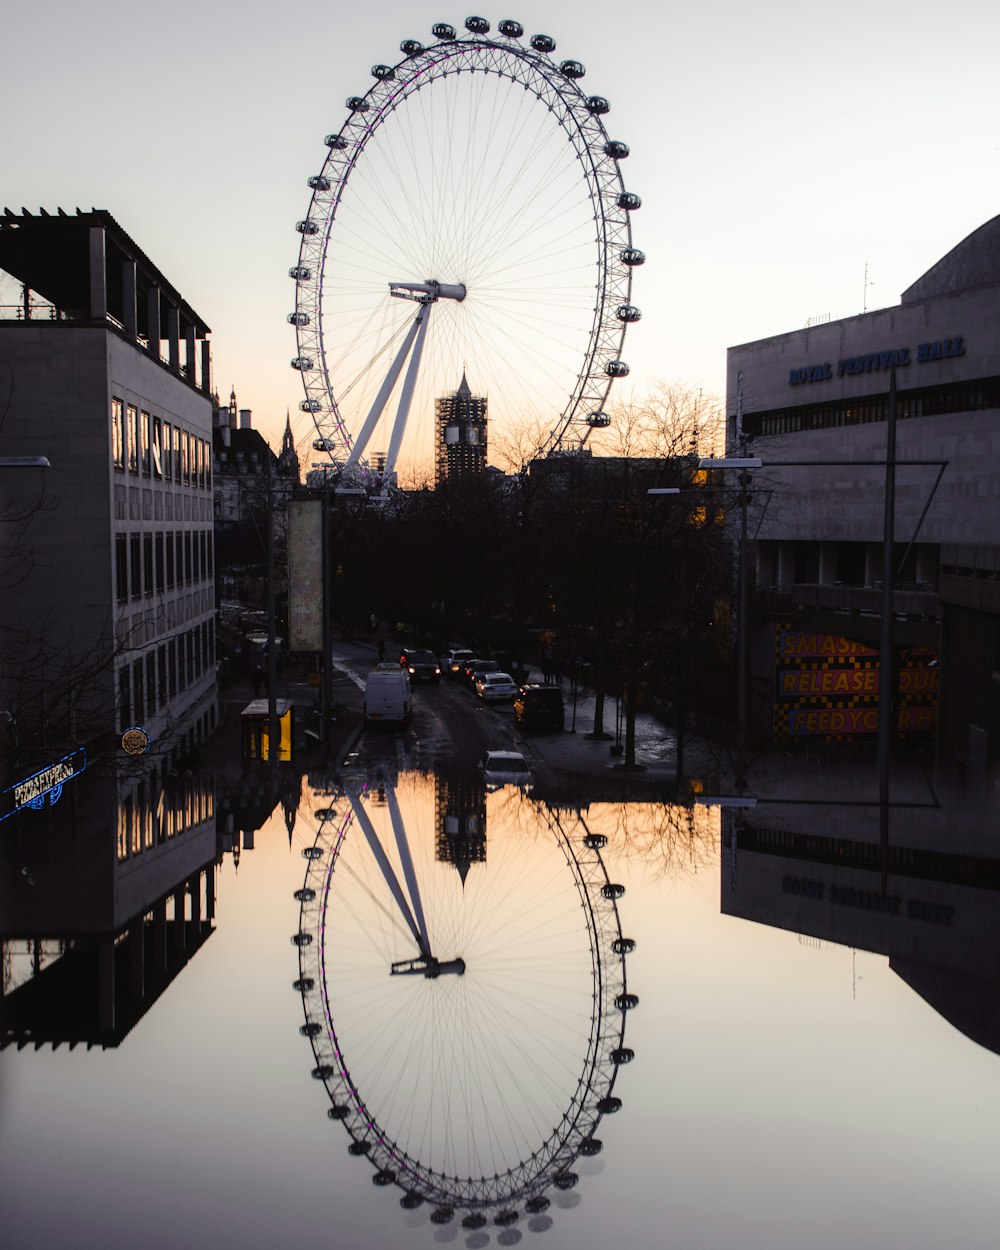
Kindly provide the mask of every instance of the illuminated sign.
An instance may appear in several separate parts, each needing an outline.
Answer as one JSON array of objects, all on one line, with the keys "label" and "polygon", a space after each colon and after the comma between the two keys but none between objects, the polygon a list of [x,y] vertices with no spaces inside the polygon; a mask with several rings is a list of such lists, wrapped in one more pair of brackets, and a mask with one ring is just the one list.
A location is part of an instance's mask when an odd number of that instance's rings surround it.
[{"label": "illuminated sign", "polygon": [[834,378],[881,371],[895,367],[909,366],[914,360],[919,364],[965,355],[964,336],[954,337],[919,343],[914,350],[909,347],[900,347],[841,358],[835,365],[830,361],[789,369],[788,385],[793,386],[830,380]]},{"label": "illuminated sign", "polygon": [[128,754],[134,756],[144,754],[149,748],[149,737],[145,730],[137,726],[129,727],[122,735],[121,740],[122,749]]},{"label": "illuminated sign", "polygon": [[[880,673],[878,650],[864,643],[829,633],[806,633],[786,624],[776,628],[773,732],[776,739],[826,738],[830,740],[872,736],[878,732]],[[939,673],[936,654],[924,648],[900,648],[897,668],[898,716],[896,728],[900,735],[931,733],[935,728]]]},{"label": "illuminated sign", "polygon": [[0,821],[26,807],[39,810],[58,801],[64,784],[81,773],[86,768],[86,752],[81,748],[3,791]]}]

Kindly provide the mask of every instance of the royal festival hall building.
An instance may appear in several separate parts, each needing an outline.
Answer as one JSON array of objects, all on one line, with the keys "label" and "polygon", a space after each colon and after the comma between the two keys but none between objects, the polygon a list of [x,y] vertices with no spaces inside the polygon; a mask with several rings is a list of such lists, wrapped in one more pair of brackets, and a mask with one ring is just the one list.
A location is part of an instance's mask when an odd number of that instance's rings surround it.
[{"label": "royal festival hall building", "polygon": [[729,348],[727,378],[727,445],[734,456],[745,438],[746,455],[763,461],[751,474],[748,526],[751,575],[749,714],[753,735],[778,741],[873,739],[877,731],[889,404],[895,411],[893,639],[898,682],[898,737],[935,744],[938,775],[987,792],[1000,783],[1000,223],[998,216],[974,231],[904,291],[898,305]]}]

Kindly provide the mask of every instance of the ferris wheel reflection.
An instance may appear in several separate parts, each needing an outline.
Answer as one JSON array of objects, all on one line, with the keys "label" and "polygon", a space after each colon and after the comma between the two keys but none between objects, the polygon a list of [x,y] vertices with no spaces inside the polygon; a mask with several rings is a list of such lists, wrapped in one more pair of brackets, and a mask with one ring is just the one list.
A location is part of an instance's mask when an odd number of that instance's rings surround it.
[{"label": "ferris wheel reflection", "polygon": [[[304,849],[306,879],[299,890],[298,979],[305,1020],[300,1029],[315,1053],[312,1076],[327,1089],[329,1118],[344,1125],[350,1154],[368,1157],[376,1186],[400,1190],[399,1204],[409,1212],[429,1205],[432,1224],[468,1232],[470,1246],[492,1226],[502,1244],[514,1244],[522,1219],[533,1232],[549,1227],[553,1200],[577,1199],[578,1161],[601,1153],[600,1120],[622,1108],[615,1089],[619,1068],[634,1057],[624,1043],[626,1016],[639,1000],[627,987],[625,959],[635,943],[622,935],[617,904],[625,888],[610,880],[600,853],[607,839],[589,831],[580,813],[551,809],[521,797],[507,812],[505,792],[487,797],[478,779],[402,774],[395,785],[383,778],[361,778],[315,809],[315,840]],[[494,817],[487,840],[487,808]]]}]

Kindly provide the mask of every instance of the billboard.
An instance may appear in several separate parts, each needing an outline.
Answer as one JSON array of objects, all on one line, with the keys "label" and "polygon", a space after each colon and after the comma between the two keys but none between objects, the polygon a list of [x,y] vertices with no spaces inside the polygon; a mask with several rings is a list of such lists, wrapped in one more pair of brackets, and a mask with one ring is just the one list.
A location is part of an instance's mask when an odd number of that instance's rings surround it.
[{"label": "billboard", "polygon": [[[840,635],[803,631],[790,624],[776,625],[775,680],[773,730],[775,738],[789,740],[813,737],[841,739],[877,735],[880,670],[878,649]],[[935,729],[939,672],[936,652],[924,647],[905,647],[897,649],[897,730],[901,736],[931,732]]]},{"label": "billboard", "polygon": [[288,553],[289,613],[289,650],[294,651],[323,652],[323,604],[322,501],[318,499],[293,500],[289,502]]}]

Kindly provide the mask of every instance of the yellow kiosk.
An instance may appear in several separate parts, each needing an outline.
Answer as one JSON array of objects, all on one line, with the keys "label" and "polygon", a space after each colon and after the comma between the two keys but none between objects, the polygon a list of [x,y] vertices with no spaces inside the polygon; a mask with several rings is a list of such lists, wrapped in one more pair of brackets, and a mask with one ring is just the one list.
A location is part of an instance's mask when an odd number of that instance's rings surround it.
[{"label": "yellow kiosk", "polygon": [[[243,761],[267,761],[269,757],[269,702],[267,698],[258,698],[251,701],[241,712]],[[280,698],[275,700],[278,725],[278,762],[287,762],[292,760],[294,725],[294,702]]]}]

